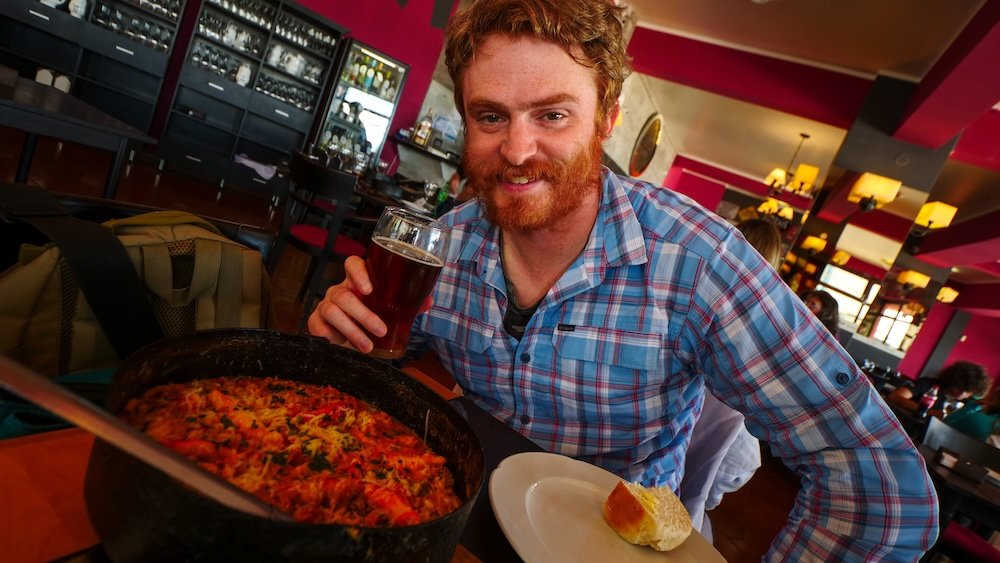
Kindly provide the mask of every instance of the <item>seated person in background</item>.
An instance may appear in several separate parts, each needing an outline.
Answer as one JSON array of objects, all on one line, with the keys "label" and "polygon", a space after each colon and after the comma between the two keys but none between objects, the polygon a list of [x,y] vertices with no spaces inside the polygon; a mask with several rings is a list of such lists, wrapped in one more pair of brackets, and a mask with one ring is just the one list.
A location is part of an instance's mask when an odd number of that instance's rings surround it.
[{"label": "seated person in background", "polygon": [[938,386],[938,396],[937,400],[930,410],[930,415],[941,417],[945,401],[964,401],[974,396],[984,396],[988,390],[990,382],[983,367],[970,362],[959,361],[940,371],[936,376],[918,379],[909,386],[901,386],[888,395],[887,401],[912,414],[917,414],[921,397],[934,386]]},{"label": "seated person in background", "polygon": [[970,436],[983,441],[990,441],[991,436],[1000,434],[1000,385],[995,385],[985,397],[971,400],[964,406],[944,419],[946,424]]},{"label": "seated person in background", "polygon": [[839,307],[837,302],[828,292],[821,290],[813,290],[804,294],[802,298],[806,305],[836,339],[839,323]]}]

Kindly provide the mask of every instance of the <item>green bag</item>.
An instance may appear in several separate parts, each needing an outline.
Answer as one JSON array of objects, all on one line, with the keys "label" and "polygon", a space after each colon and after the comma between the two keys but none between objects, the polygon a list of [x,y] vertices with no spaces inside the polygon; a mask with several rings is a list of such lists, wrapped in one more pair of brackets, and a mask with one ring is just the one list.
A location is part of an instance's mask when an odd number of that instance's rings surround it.
[{"label": "green bag", "polygon": [[[155,328],[145,336],[135,337],[145,303],[116,303],[118,289],[110,289],[106,272],[90,270],[112,270],[98,265],[107,252],[96,252],[87,244],[88,260],[69,260],[55,244],[40,246],[22,245],[18,263],[0,275],[0,352],[42,373],[51,376],[116,366],[132,350],[159,337]],[[172,337],[204,329],[230,327],[261,328],[275,325],[269,299],[270,283],[259,253],[223,236],[213,224],[188,212],[159,211],[103,223],[117,238],[126,251],[163,336]],[[112,312],[95,315],[85,294],[111,301]],[[109,338],[101,324],[133,339],[124,346]],[[81,290],[78,273],[83,267],[97,289]],[[36,222],[25,220],[47,233]]]}]

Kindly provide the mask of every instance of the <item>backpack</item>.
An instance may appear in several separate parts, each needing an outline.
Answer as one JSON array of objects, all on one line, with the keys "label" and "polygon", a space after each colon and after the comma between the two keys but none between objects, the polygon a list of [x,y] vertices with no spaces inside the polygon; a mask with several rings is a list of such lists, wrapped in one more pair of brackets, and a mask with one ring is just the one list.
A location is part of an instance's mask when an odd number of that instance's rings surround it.
[{"label": "backpack", "polygon": [[[262,328],[275,325],[269,300],[270,284],[260,254],[222,235],[212,223],[189,213],[177,211],[158,211],[102,223],[114,236],[111,243],[77,242],[89,225],[100,231],[99,225],[70,217],[43,217],[47,221],[55,221],[64,232],[57,238],[35,218],[18,217],[63,244],[22,245],[16,264],[0,275],[0,352],[45,375],[54,376],[115,366],[136,348],[164,336],[171,337],[205,329],[229,327]],[[127,257],[121,270],[104,263],[109,256],[120,252],[123,247]],[[74,244],[85,248],[68,252]],[[91,302],[107,301],[91,309]],[[114,248],[114,237],[122,244]],[[128,295],[135,288],[137,297]]]}]

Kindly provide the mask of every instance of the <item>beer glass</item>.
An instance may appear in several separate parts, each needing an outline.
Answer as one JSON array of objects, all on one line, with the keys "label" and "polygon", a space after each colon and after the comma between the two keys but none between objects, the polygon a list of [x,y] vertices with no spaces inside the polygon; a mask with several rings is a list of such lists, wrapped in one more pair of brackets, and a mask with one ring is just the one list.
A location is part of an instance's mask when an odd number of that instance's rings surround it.
[{"label": "beer glass", "polygon": [[443,267],[450,236],[450,227],[423,215],[419,215],[400,207],[386,207],[375,228],[366,258],[366,265],[373,289],[370,294],[361,296],[362,302],[385,322],[388,331],[384,337],[371,336],[374,346],[371,356],[386,359],[397,359],[405,354],[412,324],[426,298],[430,293]]}]

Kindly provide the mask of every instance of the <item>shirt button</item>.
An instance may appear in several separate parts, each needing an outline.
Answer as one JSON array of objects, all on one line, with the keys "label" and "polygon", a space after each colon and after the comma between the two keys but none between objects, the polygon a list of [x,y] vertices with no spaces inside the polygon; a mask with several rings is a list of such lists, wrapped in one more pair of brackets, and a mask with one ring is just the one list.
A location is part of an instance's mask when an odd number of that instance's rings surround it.
[{"label": "shirt button", "polygon": [[527,425],[530,421],[531,420],[529,416],[525,414],[521,415],[520,419],[521,423]]},{"label": "shirt button", "polygon": [[836,376],[836,381],[841,385],[847,385],[850,381],[850,377],[847,373],[843,372],[839,372]]},{"label": "shirt button", "polygon": [[526,363],[530,361],[531,357],[529,353],[522,353],[520,357],[521,361]]}]

